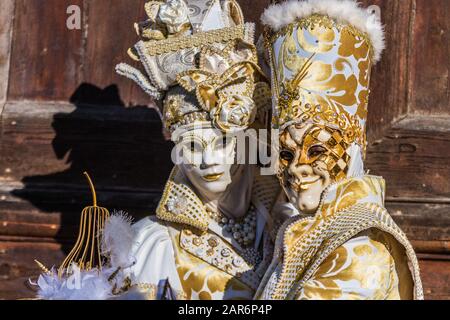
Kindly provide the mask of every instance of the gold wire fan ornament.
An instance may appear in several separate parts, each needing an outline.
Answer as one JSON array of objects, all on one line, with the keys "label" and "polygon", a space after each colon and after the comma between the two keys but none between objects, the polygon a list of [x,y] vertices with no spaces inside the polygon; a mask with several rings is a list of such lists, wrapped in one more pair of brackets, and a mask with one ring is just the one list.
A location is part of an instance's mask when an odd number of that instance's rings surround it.
[{"label": "gold wire fan ornament", "polygon": [[92,181],[88,173],[84,172],[91,189],[93,201],[93,206],[86,207],[82,210],[78,238],[73,248],[59,268],[58,273],[61,278],[65,274],[71,274],[70,269],[74,262],[81,270],[90,270],[94,268],[101,270],[102,263],[101,246],[100,241],[101,237],[101,233],[110,214],[106,208],[100,207],[97,204],[96,192]]}]

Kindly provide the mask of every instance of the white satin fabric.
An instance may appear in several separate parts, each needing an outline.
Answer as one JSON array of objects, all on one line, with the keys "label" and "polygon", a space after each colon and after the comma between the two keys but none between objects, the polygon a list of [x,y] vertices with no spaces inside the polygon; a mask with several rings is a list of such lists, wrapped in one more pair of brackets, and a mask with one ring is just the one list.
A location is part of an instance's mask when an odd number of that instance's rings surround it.
[{"label": "white satin fabric", "polygon": [[132,226],[136,236],[130,253],[135,257],[136,261],[135,265],[125,271],[132,280],[134,285],[147,284],[155,285],[162,288],[165,281],[168,279],[173,290],[182,291],[182,288],[177,271],[175,261],[174,251],[168,228],[158,222],[156,217],[147,217]]}]

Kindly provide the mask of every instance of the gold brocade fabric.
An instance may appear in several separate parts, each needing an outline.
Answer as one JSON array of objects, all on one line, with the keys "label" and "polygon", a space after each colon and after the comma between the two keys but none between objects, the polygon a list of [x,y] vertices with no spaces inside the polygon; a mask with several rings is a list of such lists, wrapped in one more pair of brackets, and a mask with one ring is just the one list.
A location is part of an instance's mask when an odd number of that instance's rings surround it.
[{"label": "gold brocade fabric", "polygon": [[[303,218],[295,217],[289,220],[281,227],[276,241],[274,259],[256,295],[259,299],[349,299],[361,297],[368,299],[423,299],[423,295],[417,259],[413,250],[406,237],[392,219],[384,208],[384,180],[378,177],[365,176],[344,180],[331,186],[324,192],[322,201],[315,216]],[[363,232],[366,232],[364,241],[354,242]]]},{"label": "gold brocade fabric", "polygon": [[371,43],[368,36],[350,25],[341,24],[326,16],[315,14],[291,24],[273,34],[267,29],[265,37],[266,45],[269,50],[272,73],[272,85],[275,98],[274,126],[283,128],[294,121],[299,122],[311,121],[317,123],[331,125],[342,130],[348,143],[356,142],[364,148],[366,143],[365,130],[368,108],[370,73],[373,52]]},{"label": "gold brocade fabric", "polygon": [[[175,167],[170,177],[157,210],[157,216],[161,223],[167,226],[173,248],[176,268],[183,291],[183,296],[188,300],[251,300],[271,260],[273,251],[273,243],[269,235],[271,227],[266,223],[261,230],[261,238],[258,249],[260,259],[254,259],[248,252],[218,234],[211,224],[214,224],[201,201],[187,183],[182,173]],[[274,177],[258,175],[254,177],[251,203],[257,208],[257,215],[269,214],[280,189],[278,182]]]},{"label": "gold brocade fabric", "polygon": [[177,269],[184,292],[187,300],[247,300],[252,299],[255,291],[234,276],[204,261],[181,247],[180,242],[180,237],[181,233],[178,231],[173,233],[172,240],[174,246]]},{"label": "gold brocade fabric", "polygon": [[381,300],[408,300],[412,299],[413,286],[412,281],[407,265],[407,258],[395,239],[383,232],[375,229],[371,229],[346,242],[327,257],[310,280],[306,281],[299,293],[297,293],[296,300],[360,300],[366,299]]}]

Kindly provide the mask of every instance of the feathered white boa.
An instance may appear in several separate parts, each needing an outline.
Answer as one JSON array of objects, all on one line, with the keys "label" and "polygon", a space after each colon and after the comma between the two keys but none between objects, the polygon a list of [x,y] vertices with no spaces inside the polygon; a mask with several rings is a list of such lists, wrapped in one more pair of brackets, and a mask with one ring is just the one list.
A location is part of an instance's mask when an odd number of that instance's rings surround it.
[{"label": "feathered white boa", "polygon": [[[102,234],[101,249],[104,256],[108,257],[108,263],[103,266],[101,270],[97,269],[93,269],[88,271],[82,270],[74,263],[65,275],[59,278],[58,269],[54,268],[48,272],[40,275],[36,283],[31,283],[38,287],[37,297],[41,299],[50,300],[104,300],[116,298],[113,292],[124,285],[125,277],[122,270],[134,265],[134,258],[130,255],[132,243],[134,236],[131,219],[123,212],[117,212],[112,214],[106,223]],[[139,298],[134,296],[135,299]]]}]

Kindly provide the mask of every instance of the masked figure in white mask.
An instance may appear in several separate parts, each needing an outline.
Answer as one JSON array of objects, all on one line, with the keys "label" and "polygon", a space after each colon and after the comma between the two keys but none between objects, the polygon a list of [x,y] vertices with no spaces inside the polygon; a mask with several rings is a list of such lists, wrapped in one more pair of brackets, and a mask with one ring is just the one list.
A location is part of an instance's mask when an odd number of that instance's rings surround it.
[{"label": "masked figure in white mask", "polygon": [[255,120],[264,114],[266,106],[270,107],[270,89],[265,77],[259,69],[253,35],[253,25],[243,23],[241,10],[235,1],[211,1],[171,0],[165,2],[149,2],[146,7],[150,20],[138,26],[140,35],[147,39],[138,43],[129,53],[143,64],[146,74],[123,63],[117,67],[118,72],[134,80],[152,97],[163,100],[163,122],[176,146],[174,153],[177,163],[167,183],[155,217],[149,217],[133,225],[134,238],[130,253],[134,264],[122,268],[128,283],[121,291],[138,292],[150,299],[160,299],[165,285],[169,284],[177,299],[251,299],[271,259],[272,247],[268,229],[270,210],[280,188],[275,178],[261,176],[256,165],[246,165],[236,152],[237,135],[255,125]]},{"label": "masked figure in white mask", "polygon": [[256,295],[258,299],[423,299],[423,294],[416,255],[406,237],[394,222],[384,207],[385,182],[382,178],[365,174],[363,163],[366,145],[366,126],[371,66],[379,60],[383,49],[383,29],[378,17],[365,10],[352,0],[311,0],[307,1],[288,1],[273,5],[265,11],[262,20],[266,26],[265,41],[272,74],[274,115],[273,124],[279,131],[278,162],[278,177],[286,195],[286,204],[277,206],[288,218],[278,232],[273,260]]}]

